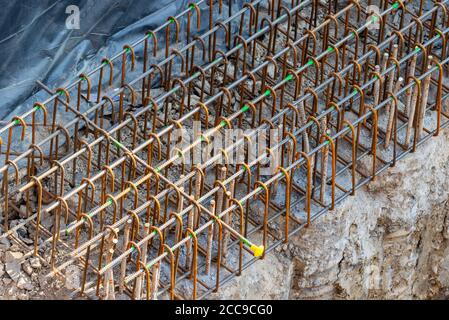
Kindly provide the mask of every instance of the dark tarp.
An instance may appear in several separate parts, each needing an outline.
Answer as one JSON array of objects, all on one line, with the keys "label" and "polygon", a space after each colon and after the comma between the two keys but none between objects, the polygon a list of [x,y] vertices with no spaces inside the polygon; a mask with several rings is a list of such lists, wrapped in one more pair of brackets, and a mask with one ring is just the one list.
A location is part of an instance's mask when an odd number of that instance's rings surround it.
[{"label": "dark tarp", "polygon": [[[36,80],[40,80],[52,89],[71,83],[79,73],[88,71],[97,66],[103,57],[113,56],[120,52],[124,44],[133,43],[144,36],[145,32],[162,24],[170,15],[174,15],[187,7],[187,0],[79,0],[62,0],[58,1],[42,0],[0,0],[0,119],[10,120],[12,116],[20,114],[31,108],[34,102],[45,100],[49,96],[37,86]],[[70,4],[78,6],[80,14],[80,30],[71,30],[66,28],[66,20],[71,16],[65,11]]]}]

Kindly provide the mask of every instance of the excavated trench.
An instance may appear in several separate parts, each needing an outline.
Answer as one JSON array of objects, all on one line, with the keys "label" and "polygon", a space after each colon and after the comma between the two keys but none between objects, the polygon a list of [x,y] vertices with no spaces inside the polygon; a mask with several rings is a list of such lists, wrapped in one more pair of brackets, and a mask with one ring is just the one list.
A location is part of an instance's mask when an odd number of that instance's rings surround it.
[{"label": "excavated trench", "polygon": [[257,264],[251,266],[245,277],[236,278],[215,298],[248,299],[447,299],[449,295],[449,152],[447,146],[449,132],[445,130],[414,153],[409,155],[367,185],[345,200],[332,211],[316,220],[309,228],[304,229],[287,244],[280,247]]}]

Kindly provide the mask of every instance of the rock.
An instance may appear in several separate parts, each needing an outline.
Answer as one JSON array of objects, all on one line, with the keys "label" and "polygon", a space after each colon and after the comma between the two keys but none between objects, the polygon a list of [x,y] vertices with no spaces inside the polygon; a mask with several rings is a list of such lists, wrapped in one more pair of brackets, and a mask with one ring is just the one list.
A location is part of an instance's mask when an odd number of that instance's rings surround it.
[{"label": "rock", "polygon": [[20,264],[16,261],[12,262],[10,262],[6,263],[6,269],[5,267],[6,272],[13,281],[16,282],[19,280],[20,276]]},{"label": "rock", "polygon": [[28,261],[30,262],[30,266],[34,269],[40,269],[41,267],[41,263],[39,259],[40,258],[32,258]]},{"label": "rock", "polygon": [[[24,227],[26,226],[21,226],[15,230],[15,233],[21,237],[24,238],[28,236],[27,231],[28,230]],[[24,222],[24,220],[20,219],[16,219],[18,220],[12,220],[10,223],[10,228],[16,228],[16,227]]]},{"label": "rock", "polygon": [[19,245],[15,244],[12,244],[10,248],[10,251],[17,252],[15,251],[20,251],[20,249]]},{"label": "rock", "polygon": [[275,73],[275,67],[274,65],[270,63],[267,68],[267,72],[270,77],[275,78],[276,74]]},{"label": "rock", "polygon": [[55,280],[53,283],[53,287],[55,290],[59,290],[63,287],[63,283],[61,281]]},{"label": "rock", "polygon": [[14,286],[12,286],[8,289],[7,294],[11,299],[15,300],[16,298],[15,299],[15,294],[17,290],[18,289]]},{"label": "rock", "polygon": [[19,227],[21,228],[17,229],[17,233],[20,237],[21,239],[28,238],[28,236],[27,229],[24,227]]},{"label": "rock", "polygon": [[[195,106],[200,102],[200,97],[194,94],[193,93],[190,97],[190,105],[194,107]],[[188,102],[188,98],[186,96],[185,100],[185,104],[186,106]]]},{"label": "rock", "polygon": [[19,208],[19,217],[23,219],[29,218],[28,217],[27,209],[26,205],[21,205]]},{"label": "rock", "polygon": [[4,266],[0,261],[0,278],[4,275],[5,271],[4,270]]},{"label": "rock", "polygon": [[22,241],[28,245],[32,245],[34,242],[34,240],[29,238],[30,237],[25,237],[21,239],[23,240]]},{"label": "rock", "polygon": [[29,200],[33,202],[30,202],[30,205],[32,213],[36,213],[37,210],[36,203],[37,200]]},{"label": "rock", "polygon": [[44,276],[46,275],[42,275],[38,277],[38,283],[41,288],[45,288],[49,286],[50,284],[50,279],[46,277]]},{"label": "rock", "polygon": [[231,77],[234,77],[235,68],[234,64],[230,63],[227,66],[227,75]]},{"label": "rock", "polygon": [[37,272],[35,272],[30,276],[32,281],[32,282],[36,282],[37,283],[39,278]]},{"label": "rock", "polygon": [[23,253],[19,252],[7,251],[4,258],[5,263],[13,262],[17,262],[23,257]]},{"label": "rock", "polygon": [[[210,83],[206,80],[204,83],[204,90],[205,94],[209,94],[210,92],[211,86],[210,88]],[[194,90],[198,96],[201,96],[201,82],[199,82],[198,86],[196,86],[195,85]]]},{"label": "rock", "polygon": [[1,238],[0,239],[0,249],[7,250],[11,245],[9,240],[5,237]]},{"label": "rock", "polygon": [[21,277],[20,277],[17,283],[17,287],[20,289],[24,289],[28,291],[31,291],[33,288],[33,286],[31,282],[27,277],[23,276]]},{"label": "rock", "polygon": [[42,218],[41,225],[44,227],[48,230],[50,230],[53,225],[54,221],[54,219],[53,217],[49,215],[50,216],[48,216],[43,219]]},{"label": "rock", "polygon": [[385,238],[387,240],[393,240],[393,239],[405,237],[409,235],[410,234],[410,230],[398,230],[396,231],[386,235]]},{"label": "rock", "polygon": [[24,271],[27,275],[31,276],[32,272],[33,274],[33,269],[28,261],[26,262],[22,265],[23,272]]},{"label": "rock", "polygon": [[27,294],[23,292],[24,293],[21,293],[17,296],[18,300],[23,300],[21,301],[25,300],[29,300],[29,298],[28,294]]}]

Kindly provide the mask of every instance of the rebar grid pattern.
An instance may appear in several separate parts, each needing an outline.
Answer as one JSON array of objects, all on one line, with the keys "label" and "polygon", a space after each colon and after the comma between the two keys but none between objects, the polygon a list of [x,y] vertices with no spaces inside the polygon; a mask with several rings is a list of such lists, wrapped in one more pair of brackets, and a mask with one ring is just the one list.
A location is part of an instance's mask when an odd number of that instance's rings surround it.
[{"label": "rebar grid pattern", "polygon": [[[80,282],[73,294],[92,298],[115,299],[123,294],[134,299],[201,299],[213,292],[302,229],[367,183],[447,126],[448,115],[445,106],[449,90],[443,81],[448,62],[446,45],[449,29],[446,1],[435,1],[427,9],[424,2],[400,1],[350,1],[344,4],[334,1],[260,0],[250,1],[240,8],[232,8],[232,1],[202,1],[188,5],[186,9],[115,56],[102,61],[100,65],[68,87],[52,90],[40,84],[51,96],[0,129],[6,147],[2,186],[4,236],[26,250],[51,266],[49,277],[64,277],[68,266],[75,265],[82,269]],[[249,131],[202,163],[189,163],[186,158],[212,144],[214,135],[230,128],[243,128]],[[238,148],[248,160],[254,136],[271,128],[281,128],[281,138],[255,159],[233,164],[228,158]],[[202,126],[185,148],[176,148],[175,129],[193,128],[196,122]],[[276,153],[281,155],[275,171],[270,177],[259,174],[264,162]],[[32,244],[21,238],[16,231],[25,226],[33,237]],[[70,114],[74,120],[64,124],[58,122],[62,113]],[[203,15],[210,17],[207,30],[201,33]],[[372,15],[365,8],[375,4],[380,12]],[[10,225],[16,214],[23,218],[19,224]],[[143,70],[134,70],[137,62],[141,62]],[[221,14],[218,22],[213,10]],[[186,16],[187,24],[179,23]],[[50,226],[43,221],[54,220]]]}]

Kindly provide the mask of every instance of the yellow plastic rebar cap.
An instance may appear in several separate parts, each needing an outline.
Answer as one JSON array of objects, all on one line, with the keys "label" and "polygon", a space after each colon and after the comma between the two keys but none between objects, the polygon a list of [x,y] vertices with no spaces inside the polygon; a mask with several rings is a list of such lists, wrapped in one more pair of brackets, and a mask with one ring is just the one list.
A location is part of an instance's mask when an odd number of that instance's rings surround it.
[{"label": "yellow plastic rebar cap", "polygon": [[264,247],[262,244],[261,246],[251,245],[251,250],[252,250],[255,257],[259,257],[263,255],[264,251]]}]

